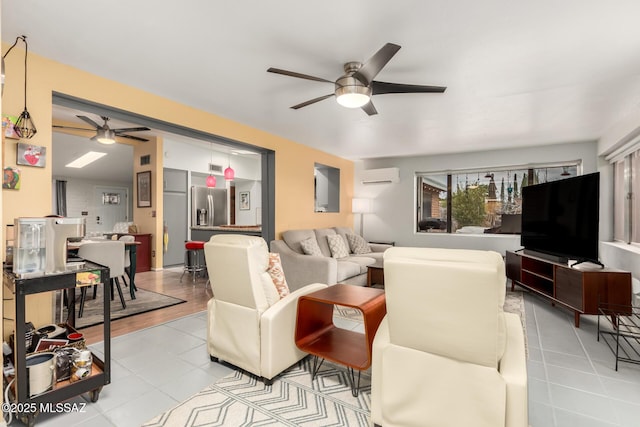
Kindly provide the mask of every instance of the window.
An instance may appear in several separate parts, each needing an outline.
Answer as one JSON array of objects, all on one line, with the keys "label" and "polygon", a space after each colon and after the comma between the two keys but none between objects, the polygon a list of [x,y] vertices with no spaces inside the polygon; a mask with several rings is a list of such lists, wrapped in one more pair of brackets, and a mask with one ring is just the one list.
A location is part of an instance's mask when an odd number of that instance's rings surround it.
[{"label": "window", "polygon": [[614,240],[623,241],[629,243],[640,243],[640,198],[634,194],[640,189],[640,150],[636,150],[613,162],[614,172]]},{"label": "window", "polygon": [[497,170],[485,171],[472,170],[440,173],[421,173],[417,175],[417,196],[416,227],[417,232],[454,233],[474,233],[515,234],[520,232],[521,198],[521,191],[524,186],[552,181],[578,175],[580,164],[573,163],[527,167],[502,168]]}]

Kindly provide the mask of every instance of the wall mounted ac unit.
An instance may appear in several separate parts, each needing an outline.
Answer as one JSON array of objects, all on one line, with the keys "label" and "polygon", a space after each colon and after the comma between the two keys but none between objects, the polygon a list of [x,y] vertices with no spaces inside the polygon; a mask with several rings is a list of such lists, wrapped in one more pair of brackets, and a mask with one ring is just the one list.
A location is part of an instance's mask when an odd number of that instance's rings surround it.
[{"label": "wall mounted ac unit", "polygon": [[361,177],[361,184],[387,183],[397,183],[400,181],[399,174],[399,168],[395,167],[390,168],[386,168],[363,170]]}]

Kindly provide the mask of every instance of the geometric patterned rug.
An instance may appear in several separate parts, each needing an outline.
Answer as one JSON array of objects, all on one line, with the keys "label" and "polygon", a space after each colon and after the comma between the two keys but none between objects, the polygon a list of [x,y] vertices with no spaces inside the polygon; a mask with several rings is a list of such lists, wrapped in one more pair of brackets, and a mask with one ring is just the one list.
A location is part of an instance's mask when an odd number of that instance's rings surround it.
[{"label": "geometric patterned rug", "polygon": [[[308,356],[275,378],[272,386],[265,386],[263,382],[241,371],[237,371],[222,379],[164,413],[147,422],[143,427],[247,426],[307,426],[311,427],[340,426],[370,426],[370,370],[362,371],[358,396],[352,397],[349,377],[346,368],[325,360],[313,383],[311,377],[313,357]],[[524,306],[522,292],[507,291],[504,310],[520,314],[524,328]],[[360,321],[360,311],[344,307],[335,307],[334,316]]]},{"label": "geometric patterned rug", "polygon": [[238,371],[220,380],[177,406],[146,423],[143,427],[214,426],[361,426],[370,426],[370,371],[362,371],[358,397],[353,397],[347,372],[344,368],[325,361],[315,379],[311,382],[312,357],[308,356],[276,378],[271,386],[265,386],[263,382],[248,374]]}]

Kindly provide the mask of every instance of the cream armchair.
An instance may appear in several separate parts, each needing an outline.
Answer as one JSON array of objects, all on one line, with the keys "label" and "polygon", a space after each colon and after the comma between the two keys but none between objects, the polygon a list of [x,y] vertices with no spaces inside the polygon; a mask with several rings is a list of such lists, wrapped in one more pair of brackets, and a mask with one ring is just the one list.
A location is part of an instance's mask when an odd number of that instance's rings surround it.
[{"label": "cream armchair", "polygon": [[269,261],[267,244],[261,237],[232,234],[213,235],[204,246],[207,268],[214,297],[208,301],[208,329],[207,334],[208,350],[212,360],[220,359],[262,378],[268,384],[277,375],[307,355],[296,347],[294,340],[298,296],[325,288],[326,284],[311,284],[292,292],[281,300],[267,270]]},{"label": "cream armchair", "polygon": [[528,423],[526,359],[522,326],[518,315],[502,312],[506,288],[505,265],[499,253],[486,251],[399,247],[387,250],[384,257],[387,315],[378,329],[373,345],[371,402],[373,423],[383,426],[457,427],[462,426],[487,427],[526,427]]}]

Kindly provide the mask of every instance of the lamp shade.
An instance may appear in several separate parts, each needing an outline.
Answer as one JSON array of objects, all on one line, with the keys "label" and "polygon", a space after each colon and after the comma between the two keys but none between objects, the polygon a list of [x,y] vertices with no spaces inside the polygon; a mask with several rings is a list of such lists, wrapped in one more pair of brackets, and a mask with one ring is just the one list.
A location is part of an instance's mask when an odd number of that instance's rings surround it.
[{"label": "lamp shade", "polygon": [[229,166],[224,171],[224,176],[225,180],[230,181],[228,180],[233,180],[235,175],[235,171]]},{"label": "lamp shade", "polygon": [[371,210],[371,201],[370,199],[362,198],[353,198],[352,201],[352,212],[355,213],[369,213]]},{"label": "lamp shade", "polygon": [[216,185],[216,177],[212,175],[209,175],[206,179],[206,186],[209,187],[215,187]]}]

